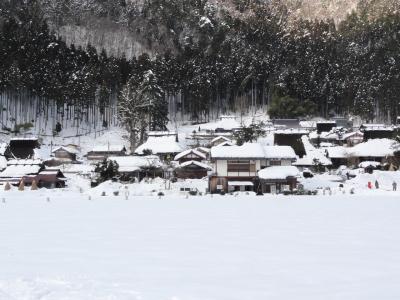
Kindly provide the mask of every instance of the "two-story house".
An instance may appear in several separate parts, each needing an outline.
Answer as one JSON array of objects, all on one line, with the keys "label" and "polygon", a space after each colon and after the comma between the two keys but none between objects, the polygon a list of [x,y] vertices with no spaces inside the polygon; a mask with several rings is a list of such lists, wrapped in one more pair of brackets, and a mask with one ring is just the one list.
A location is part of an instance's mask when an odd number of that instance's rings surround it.
[{"label": "two-story house", "polygon": [[[219,146],[211,148],[211,159],[214,165],[214,172],[209,181],[209,188],[211,193],[238,191],[256,191],[260,190],[259,170],[274,167],[275,171],[289,167],[296,161],[297,157],[292,147],[288,146],[265,146],[255,143],[248,143],[241,146],[235,146],[223,147]],[[269,178],[268,184],[275,184],[275,180],[279,183],[283,182],[281,176],[278,178]]]},{"label": "two-story house", "polygon": [[262,162],[265,161],[265,155],[264,148],[259,144],[254,144],[248,143],[241,146],[235,146],[223,147],[219,146],[211,148],[211,160],[214,165],[214,174],[210,177],[209,186],[210,192],[213,193],[224,191],[225,192],[239,190],[239,191],[254,190],[254,183],[257,177],[257,173],[261,168]]}]

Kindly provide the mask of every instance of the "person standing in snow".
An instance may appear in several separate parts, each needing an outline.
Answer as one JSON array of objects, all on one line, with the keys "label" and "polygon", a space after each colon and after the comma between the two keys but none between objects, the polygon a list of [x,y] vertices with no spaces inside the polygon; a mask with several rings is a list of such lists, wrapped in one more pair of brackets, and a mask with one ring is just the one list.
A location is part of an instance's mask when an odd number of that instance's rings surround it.
[{"label": "person standing in snow", "polygon": [[376,189],[379,189],[379,184],[377,180],[376,179],[375,184]]},{"label": "person standing in snow", "polygon": [[367,187],[368,185],[368,189],[372,189],[372,184],[369,180]]},{"label": "person standing in snow", "polygon": [[392,187],[393,187],[393,191],[397,191],[397,183],[394,181],[393,180]]}]

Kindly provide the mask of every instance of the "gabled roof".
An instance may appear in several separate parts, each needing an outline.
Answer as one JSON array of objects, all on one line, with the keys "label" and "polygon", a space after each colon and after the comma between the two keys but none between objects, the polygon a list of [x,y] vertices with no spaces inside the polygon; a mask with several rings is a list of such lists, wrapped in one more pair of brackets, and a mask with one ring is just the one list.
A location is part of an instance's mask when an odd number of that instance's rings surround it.
[{"label": "gabled roof", "polygon": [[175,156],[174,160],[178,160],[190,154],[193,154],[197,156],[202,159],[206,159],[206,155],[199,151],[195,149],[188,149],[190,150],[186,150],[180,153]]},{"label": "gabled roof", "polygon": [[231,142],[231,139],[228,138],[224,136],[217,136],[219,137],[214,137],[216,138],[212,139],[210,143],[214,143],[220,140]]},{"label": "gabled roof", "polygon": [[180,164],[178,168],[183,168],[191,165],[195,165],[201,168],[209,170],[213,170],[211,169],[213,168],[208,165],[207,164],[196,161],[189,161],[185,162],[181,164]]},{"label": "gabled roof", "polygon": [[67,152],[71,154],[77,154],[78,152],[77,150],[70,147],[65,146],[61,146],[56,148],[51,152],[54,153],[57,151],[62,150]]},{"label": "gabled roof", "polygon": [[234,146],[234,145],[233,143],[229,141],[226,141],[222,143],[215,146],[213,147],[219,147],[230,146]]}]

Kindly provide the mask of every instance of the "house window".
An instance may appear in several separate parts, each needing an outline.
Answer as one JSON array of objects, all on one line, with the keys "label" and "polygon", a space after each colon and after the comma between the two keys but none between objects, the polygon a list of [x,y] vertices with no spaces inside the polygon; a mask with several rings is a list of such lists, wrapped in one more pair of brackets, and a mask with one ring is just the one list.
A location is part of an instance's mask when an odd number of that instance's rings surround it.
[{"label": "house window", "polygon": [[250,162],[249,160],[240,160],[236,161],[228,161],[228,167],[227,165],[228,172],[254,172],[256,171],[255,164]]},{"label": "house window", "polygon": [[281,161],[277,160],[272,160],[271,162],[270,160],[270,165],[273,166],[281,166]]}]

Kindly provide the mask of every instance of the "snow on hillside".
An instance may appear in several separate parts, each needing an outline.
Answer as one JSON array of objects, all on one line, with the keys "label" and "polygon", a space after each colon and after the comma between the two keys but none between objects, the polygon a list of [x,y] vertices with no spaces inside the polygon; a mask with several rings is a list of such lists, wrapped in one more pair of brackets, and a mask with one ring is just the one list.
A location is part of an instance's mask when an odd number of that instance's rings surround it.
[{"label": "snow on hillside", "polygon": [[56,191],[20,192],[15,191],[0,195],[6,198],[6,203],[0,202],[0,234],[1,238],[0,257],[0,300],[49,300],[72,299],[76,300],[109,299],[165,300],[202,299],[300,299],[398,299],[400,295],[398,280],[400,273],[398,254],[400,250],[399,226],[400,202],[397,193],[390,196],[378,193],[374,196],[333,196],[299,197],[271,196],[260,197],[250,196],[237,197],[231,196],[175,197],[130,197],[127,202],[123,196],[93,197],[90,201],[87,195],[72,192]]}]

